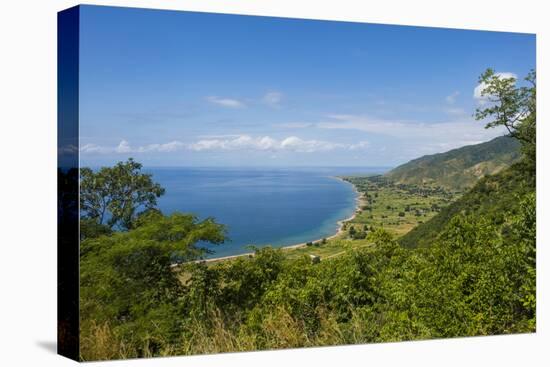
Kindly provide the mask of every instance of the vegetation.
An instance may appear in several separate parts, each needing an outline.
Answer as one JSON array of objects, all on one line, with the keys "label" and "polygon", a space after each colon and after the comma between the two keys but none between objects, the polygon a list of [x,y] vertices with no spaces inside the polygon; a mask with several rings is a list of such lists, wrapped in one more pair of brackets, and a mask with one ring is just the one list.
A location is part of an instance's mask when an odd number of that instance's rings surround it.
[{"label": "vegetation", "polygon": [[[138,274],[123,269],[130,252],[109,254],[109,280],[114,283],[106,292],[83,280],[82,329],[83,333],[82,358],[87,360],[164,355],[201,353],[404,340],[475,335],[486,335],[533,331],[535,326],[534,269],[534,195],[522,200],[521,211],[514,217],[512,232],[504,234],[502,228],[475,216],[459,215],[453,219],[429,249],[408,250],[399,246],[386,231],[379,229],[369,234],[369,246],[347,250],[341,255],[315,264],[306,257],[291,260],[285,257],[282,250],[259,249],[253,258],[241,258],[208,266],[203,263],[189,263],[170,271],[167,262],[137,263],[130,268],[140,269]],[[84,274],[98,266],[93,264],[81,270]],[[180,277],[181,283],[175,282],[172,274]]]},{"label": "vegetation", "polygon": [[369,233],[380,227],[397,237],[402,236],[418,225],[437,215],[440,211],[459,196],[458,192],[436,187],[395,183],[383,176],[376,175],[366,177],[348,177],[342,178],[355,186],[360,195],[358,208],[353,218],[344,222],[340,233],[330,239],[306,243],[306,247],[284,249],[285,256],[294,259],[303,256],[318,256],[323,259],[330,258],[341,255],[347,250],[372,245],[366,239]]},{"label": "vegetation", "polygon": [[479,77],[479,82],[485,86],[481,92],[481,96],[486,98],[488,104],[477,109],[475,115],[478,120],[492,119],[486,124],[486,128],[490,128],[498,126],[504,126],[512,138],[518,139],[522,144],[522,151],[524,155],[524,164],[525,168],[535,172],[536,149],[536,74],[533,69],[525,78],[526,86],[517,86],[517,82],[516,78],[503,78],[498,75],[492,69],[488,69]]},{"label": "vegetation", "polygon": [[80,206],[84,218],[91,219],[86,223],[99,227],[106,225],[107,229],[118,227],[124,229],[130,229],[141,210],[146,211],[155,207],[157,198],[164,194],[164,188],[152,181],[151,175],[140,173],[142,165],[130,158],[127,162],[120,162],[113,167],[104,167],[96,172],[89,168],[81,168],[80,173]]},{"label": "vegetation", "polygon": [[448,205],[459,196],[459,192],[447,190],[441,187],[437,187],[409,184],[398,184],[384,176],[377,175],[365,177],[349,177],[345,179],[353,184],[361,194],[363,206],[353,219],[344,225],[352,238],[357,237],[352,234],[351,229],[355,233],[367,232],[375,228],[383,228],[397,236],[403,235],[419,224],[433,217],[444,207]]},{"label": "vegetation", "polygon": [[404,247],[424,247],[429,246],[452,218],[458,214],[475,215],[485,218],[498,225],[503,225],[510,220],[510,216],[518,213],[520,206],[520,199],[529,193],[534,191],[534,177],[526,175],[523,163],[518,163],[507,169],[495,175],[482,178],[473,188],[447,207],[442,208],[438,215],[416,227],[398,240]]},{"label": "vegetation", "polygon": [[[134,343],[138,340],[140,346],[132,352],[134,356],[153,353],[171,332],[179,333],[179,321],[182,310],[180,301],[184,291],[177,272],[172,270],[172,264],[178,261],[190,261],[198,258],[205,253],[205,249],[196,245],[199,241],[221,244],[224,240],[224,227],[209,219],[199,222],[194,216],[176,213],[166,217],[157,212],[150,212],[140,217],[131,230],[118,232],[93,238],[89,237],[81,242],[80,257],[80,301],[81,328],[83,340],[81,353],[83,359],[96,359],[97,353],[94,337],[90,332],[115,332],[121,343]],[[125,353],[121,349],[116,352],[122,357]],[[109,325],[116,326],[114,330],[109,329]]]},{"label": "vegetation", "polygon": [[309,258],[318,257],[323,260],[332,258],[343,254],[347,251],[372,245],[364,239],[361,240],[352,238],[347,232],[344,232],[339,235],[323,243],[323,241],[317,241],[306,247],[290,248],[282,248],[283,255],[288,259],[300,259],[304,257]]},{"label": "vegetation", "polygon": [[476,118],[482,120],[493,119],[487,123],[486,128],[498,126],[505,126],[510,135],[521,143],[522,159],[507,170],[493,176],[489,176],[483,179],[470,191],[455,203],[443,210],[441,214],[426,223],[415,228],[401,239],[400,243],[406,247],[423,246],[429,246],[448,221],[455,215],[459,213],[468,213],[486,217],[498,225],[506,222],[510,213],[516,213],[519,209],[519,200],[528,193],[535,191],[536,137],[536,76],[534,72],[530,72],[526,79],[528,86],[517,87],[515,78],[501,78],[496,75],[493,70],[489,69],[481,75],[479,82],[486,86],[482,91],[482,96],[486,96],[490,104],[476,110]]},{"label": "vegetation", "polygon": [[443,153],[424,156],[397,167],[389,172],[384,176],[397,183],[441,187],[451,190],[460,191],[470,188],[482,177],[497,173],[508,167],[520,158],[520,144],[517,139],[507,136],[503,136],[484,143],[466,146]]},{"label": "vegetation", "polygon": [[[222,244],[225,239],[224,227],[211,219],[199,221],[193,215],[178,213],[166,216],[156,209],[153,200],[140,201],[141,195],[124,196],[124,211],[112,225],[105,224],[93,210],[84,212],[82,224],[88,229],[81,243],[80,294],[81,360],[91,360],[378,342],[448,337],[533,332],[536,326],[536,221],[534,173],[533,139],[521,139],[523,159],[496,175],[484,177],[469,191],[452,203],[458,193],[441,187],[394,183],[387,177],[349,178],[363,195],[362,209],[337,238],[323,240],[294,251],[267,248],[257,249],[253,256],[209,263],[200,260],[206,252],[202,243]],[[120,195],[119,187],[95,183],[95,173],[86,170],[81,180],[91,180],[88,203],[109,203]],[[120,177],[141,177],[144,184],[137,187],[158,197],[161,187],[139,173],[141,167],[131,161],[117,165],[134,167]],[[529,116],[522,116],[519,124],[510,124],[511,132],[518,131],[531,121]],[[311,257],[311,251],[326,252],[331,256]],[[396,237],[418,224],[417,228],[400,238]],[[486,84],[499,83],[487,77]]]}]

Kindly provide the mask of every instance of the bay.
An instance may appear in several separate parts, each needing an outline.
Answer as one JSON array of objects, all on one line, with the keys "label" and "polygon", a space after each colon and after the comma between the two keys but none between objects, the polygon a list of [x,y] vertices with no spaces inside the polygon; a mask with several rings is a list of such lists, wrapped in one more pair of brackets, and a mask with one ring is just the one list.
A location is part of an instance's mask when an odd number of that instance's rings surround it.
[{"label": "bay", "polygon": [[163,213],[168,214],[176,211],[196,214],[200,220],[210,217],[227,226],[228,241],[220,245],[200,244],[216,252],[207,257],[221,257],[251,252],[250,245],[261,247],[265,246],[282,247],[315,240],[330,236],[336,233],[339,221],[350,217],[355,212],[357,195],[352,185],[335,177],[344,175],[381,173],[387,169],[381,168],[293,168],[289,169],[277,168],[174,168],[147,168],[146,172],[153,174],[153,180],[159,183],[166,189],[166,193],[159,199],[158,204]]}]

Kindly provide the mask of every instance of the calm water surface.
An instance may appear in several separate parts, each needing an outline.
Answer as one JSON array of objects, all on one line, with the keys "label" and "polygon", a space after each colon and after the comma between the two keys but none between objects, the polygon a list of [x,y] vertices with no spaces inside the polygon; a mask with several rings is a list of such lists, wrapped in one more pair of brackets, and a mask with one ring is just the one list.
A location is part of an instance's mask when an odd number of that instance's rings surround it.
[{"label": "calm water surface", "polygon": [[357,194],[351,185],[333,177],[338,175],[379,173],[385,170],[380,168],[268,169],[187,168],[150,168],[145,171],[153,174],[153,179],[166,189],[166,194],[159,199],[159,207],[166,215],[175,211],[195,213],[200,219],[212,216],[217,222],[227,225],[229,241],[221,245],[205,245],[216,252],[209,257],[216,257],[239,254],[252,251],[246,246],[253,245],[259,247],[268,245],[280,247],[314,240],[332,235],[337,231],[337,222],[352,215],[355,209]]}]

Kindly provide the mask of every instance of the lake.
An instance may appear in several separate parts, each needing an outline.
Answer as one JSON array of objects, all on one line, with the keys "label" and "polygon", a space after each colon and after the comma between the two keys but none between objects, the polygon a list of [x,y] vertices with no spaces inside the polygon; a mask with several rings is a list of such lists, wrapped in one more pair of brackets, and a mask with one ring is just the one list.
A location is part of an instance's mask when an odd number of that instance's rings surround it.
[{"label": "lake", "polygon": [[209,257],[227,256],[250,252],[248,245],[281,247],[315,240],[335,234],[338,228],[337,222],[351,216],[355,212],[357,194],[350,184],[334,177],[340,175],[384,173],[385,168],[310,168],[288,169],[230,168],[149,168],[144,171],[153,174],[153,180],[159,183],[166,189],[166,193],[158,201],[159,207],[166,215],[176,211],[195,214],[201,219],[212,217],[218,222],[227,226],[229,240],[221,245],[204,244],[216,252]]}]

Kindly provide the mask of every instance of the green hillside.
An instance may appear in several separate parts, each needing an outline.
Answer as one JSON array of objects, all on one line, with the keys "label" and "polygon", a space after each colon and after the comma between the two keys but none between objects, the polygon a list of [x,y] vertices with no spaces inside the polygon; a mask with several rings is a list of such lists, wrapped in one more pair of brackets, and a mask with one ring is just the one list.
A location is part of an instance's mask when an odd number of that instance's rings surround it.
[{"label": "green hillside", "polygon": [[385,175],[398,184],[432,185],[454,190],[461,190],[472,187],[481,177],[497,173],[508,167],[520,158],[520,143],[514,138],[503,136],[481,144],[466,146],[443,153],[423,156],[397,167]]},{"label": "green hillside", "polygon": [[426,222],[416,227],[399,239],[401,245],[411,248],[428,246],[435,241],[438,236],[453,217],[459,214],[473,215],[488,218],[496,225],[506,224],[507,220],[519,210],[519,198],[524,197],[527,193],[534,192],[535,188],[534,177],[524,170],[524,165],[520,162],[496,174],[487,176],[479,180],[472,189],[467,192],[459,199],[445,208],[435,216]]}]

